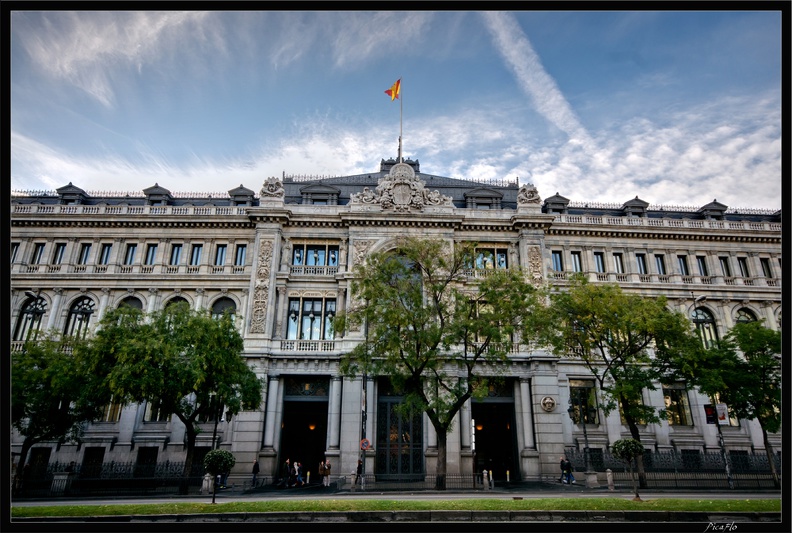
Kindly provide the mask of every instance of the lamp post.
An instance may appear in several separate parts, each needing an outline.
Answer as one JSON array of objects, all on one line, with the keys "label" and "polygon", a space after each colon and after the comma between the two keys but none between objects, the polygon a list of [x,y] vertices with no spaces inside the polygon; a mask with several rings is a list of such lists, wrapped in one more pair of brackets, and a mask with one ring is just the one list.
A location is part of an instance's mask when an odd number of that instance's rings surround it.
[{"label": "lamp post", "polygon": [[[583,428],[584,442],[584,464],[586,480],[586,486],[589,488],[595,488],[599,486],[596,472],[592,471],[590,467],[589,452],[589,445],[587,433],[587,420],[588,406],[586,400],[578,388],[574,398],[570,397],[568,412],[571,419],[575,423],[575,404],[578,408],[578,414],[580,418],[580,422]],[[586,409],[586,415],[584,415],[584,409]]]}]

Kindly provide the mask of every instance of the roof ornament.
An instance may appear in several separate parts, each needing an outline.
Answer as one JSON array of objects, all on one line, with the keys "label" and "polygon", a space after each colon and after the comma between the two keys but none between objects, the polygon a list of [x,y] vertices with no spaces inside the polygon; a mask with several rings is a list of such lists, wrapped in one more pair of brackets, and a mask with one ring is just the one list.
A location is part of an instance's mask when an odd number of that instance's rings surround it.
[{"label": "roof ornament", "polygon": [[381,178],[375,191],[365,187],[362,192],[352,194],[350,198],[352,205],[379,205],[383,211],[394,211],[398,213],[408,213],[416,211],[423,211],[425,207],[453,207],[451,196],[442,195],[436,190],[432,191],[425,189],[425,182],[416,176],[415,172],[411,165],[401,162],[394,165],[387,176]]}]

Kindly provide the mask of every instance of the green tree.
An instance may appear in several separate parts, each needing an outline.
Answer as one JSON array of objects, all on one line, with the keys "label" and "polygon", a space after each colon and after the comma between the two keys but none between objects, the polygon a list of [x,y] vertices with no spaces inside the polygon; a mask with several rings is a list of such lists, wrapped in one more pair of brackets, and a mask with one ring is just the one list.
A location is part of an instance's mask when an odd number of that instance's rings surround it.
[{"label": "green tree", "polygon": [[[540,331],[543,342],[550,346],[556,355],[564,357],[579,357],[598,382],[601,399],[600,406],[606,416],[617,408],[629,429],[632,438],[640,442],[639,424],[659,423],[666,411],[644,404],[643,390],[655,390],[658,382],[664,375],[654,356],[665,362],[672,360],[669,354],[684,354],[698,345],[686,316],[668,308],[665,297],[651,298],[626,293],[616,284],[593,284],[579,276],[572,279],[568,289],[551,292],[549,303],[542,314]],[[643,488],[646,483],[642,456],[637,461],[639,480]]]},{"label": "green tree", "polygon": [[613,443],[611,447],[612,455],[629,465],[634,494],[634,500],[639,501],[641,500],[635,478],[633,467],[633,460],[638,461],[642,456],[644,452],[644,448],[640,441],[630,438],[625,439],[620,439]]},{"label": "green tree", "polygon": [[[55,332],[49,332],[43,339],[26,342],[21,351],[12,353],[11,378],[11,402],[12,426],[24,437],[17,469],[17,477],[22,475],[30,448],[37,443],[46,441],[77,440],[83,434],[84,422],[97,419],[101,415],[103,407],[109,398],[98,390],[85,386],[84,372],[79,364],[79,355],[84,345],[84,341],[75,337],[62,338]],[[17,478],[14,489],[20,485]]]},{"label": "green tree", "polygon": [[348,375],[364,372],[388,376],[394,388],[402,393],[404,412],[425,412],[438,437],[437,489],[445,489],[447,438],[454,418],[468,398],[484,396],[488,379],[481,376],[481,363],[507,360],[513,342],[528,341],[526,334],[534,330],[526,325],[531,312],[536,305],[535,290],[517,269],[490,270],[482,279],[467,276],[465,272],[473,263],[475,243],[455,244],[453,249],[447,241],[406,237],[398,240],[394,252],[372,254],[366,263],[357,265],[351,287],[355,305],[345,314],[339,314],[334,323],[339,332],[362,326],[365,330],[366,342],[359,344],[343,358],[341,369]]},{"label": "green tree", "polygon": [[91,341],[90,371],[97,381],[95,386],[105,388],[118,403],[155,402],[166,412],[175,414],[186,427],[187,451],[183,475],[187,479],[191,474],[196,438],[200,430],[199,421],[203,419],[215,420],[223,409],[234,415],[243,409],[257,409],[262,401],[262,383],[242,357],[243,341],[229,313],[214,319],[207,310],[191,310],[186,303],[178,303],[148,316],[125,305],[108,312],[100,323],[100,327]]},{"label": "green tree", "polygon": [[217,476],[229,471],[234,466],[236,461],[233,454],[225,450],[214,449],[208,452],[204,458],[204,469],[212,476],[213,482],[213,491],[212,504],[215,504],[215,499],[217,487]]},{"label": "green tree", "polygon": [[703,355],[697,372],[691,374],[690,379],[696,383],[702,393],[726,403],[731,414],[741,419],[757,420],[761,428],[766,453],[776,489],[781,487],[775,463],[773,447],[767,434],[778,432],[781,426],[781,333],[765,327],[761,322],[736,323],[724,338]]}]

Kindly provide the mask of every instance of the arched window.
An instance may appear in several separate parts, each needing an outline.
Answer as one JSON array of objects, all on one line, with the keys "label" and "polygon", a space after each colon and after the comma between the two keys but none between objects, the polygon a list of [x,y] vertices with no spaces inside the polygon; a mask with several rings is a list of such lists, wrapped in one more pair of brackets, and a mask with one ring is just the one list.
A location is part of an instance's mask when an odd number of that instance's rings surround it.
[{"label": "arched window", "polygon": [[227,297],[222,297],[216,301],[212,306],[212,318],[217,319],[221,318],[224,313],[228,312],[231,315],[232,321],[235,316],[236,305],[232,299]]},{"label": "arched window", "polygon": [[744,308],[738,309],[736,320],[737,323],[742,323],[753,322],[757,320],[756,316],[751,310]]},{"label": "arched window", "polygon": [[65,336],[75,336],[81,338],[85,336],[88,330],[90,319],[94,311],[95,303],[90,297],[84,297],[77,300],[70,309],[64,333]]},{"label": "arched window", "polygon": [[41,326],[41,320],[46,310],[46,303],[43,297],[37,296],[27,300],[19,315],[17,325],[15,331],[13,340],[18,341],[27,341],[36,339]]},{"label": "arched window", "polygon": [[138,297],[132,296],[128,296],[122,300],[119,304],[119,308],[125,305],[138,310],[143,310],[143,306],[142,302]]},{"label": "arched window", "polygon": [[701,308],[696,308],[691,314],[691,319],[695,326],[701,340],[705,347],[709,348],[711,346],[718,340],[717,329],[713,315],[707,309]]},{"label": "arched window", "polygon": [[185,298],[180,296],[176,296],[168,301],[165,305],[166,308],[172,305],[178,304],[183,302],[189,304],[189,303]]}]

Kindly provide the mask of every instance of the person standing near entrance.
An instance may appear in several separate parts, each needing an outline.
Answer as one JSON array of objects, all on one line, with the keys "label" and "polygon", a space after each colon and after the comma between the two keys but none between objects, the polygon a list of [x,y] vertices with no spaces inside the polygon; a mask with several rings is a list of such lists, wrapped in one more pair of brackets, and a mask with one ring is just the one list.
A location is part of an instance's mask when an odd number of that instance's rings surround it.
[{"label": "person standing near entrance", "polygon": [[252,487],[254,488],[256,487],[257,479],[258,475],[260,471],[260,467],[258,461],[254,459],[253,463],[252,472]]},{"label": "person standing near entrance", "polygon": [[323,482],[324,486],[329,487],[330,485],[331,464],[329,460],[326,460],[324,464],[324,475]]},{"label": "person standing near entrance", "polygon": [[355,484],[358,485],[362,485],[363,466],[363,462],[359,458],[356,471],[356,477]]}]

